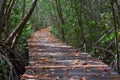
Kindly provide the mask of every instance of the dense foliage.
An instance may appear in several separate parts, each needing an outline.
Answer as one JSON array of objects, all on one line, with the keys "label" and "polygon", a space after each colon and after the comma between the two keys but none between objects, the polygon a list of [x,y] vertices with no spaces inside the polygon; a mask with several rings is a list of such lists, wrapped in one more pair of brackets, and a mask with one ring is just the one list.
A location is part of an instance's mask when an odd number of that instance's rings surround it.
[{"label": "dense foliage", "polygon": [[33,25],[39,25],[36,27],[43,26],[50,26],[52,27],[51,32],[57,37],[61,40],[79,49],[79,50],[88,52],[90,55],[104,61],[105,62],[118,71],[119,59],[120,59],[119,55],[120,51],[119,47],[120,43],[120,29],[119,25],[120,25],[119,19],[120,15],[119,13],[120,7],[119,9],[120,3],[118,0],[112,1],[114,0],[66,0],[40,0],[37,6],[35,15],[34,18],[38,21],[31,21],[35,24]]},{"label": "dense foliage", "polygon": [[33,34],[34,30],[31,23],[29,19],[32,14],[33,11],[35,7],[37,0],[34,0],[31,4],[31,1],[22,0],[1,0],[0,3],[0,80],[17,80],[19,79],[21,74],[23,74],[25,70],[25,66],[28,65],[28,52],[27,39]]},{"label": "dense foliage", "polygon": [[[79,49],[79,50],[88,52],[89,54],[90,55],[104,61],[112,67],[117,71],[119,71],[120,59],[120,20],[119,22],[120,14],[120,1],[118,0],[39,0],[30,19],[29,18],[31,14],[29,15],[28,20],[24,20],[25,16],[29,11],[28,9],[35,6],[35,4],[31,5],[31,0],[1,0],[0,5],[0,79],[4,79],[5,80],[6,76],[10,76],[9,72],[13,70],[13,75],[16,75],[14,71],[15,69],[11,65],[15,66],[17,62],[16,58],[18,58],[18,62],[22,63],[23,62],[27,60],[28,60],[28,53],[27,40],[33,33],[35,31],[39,29],[45,27],[50,26],[52,27],[51,32],[55,35],[61,40]],[[22,22],[20,21],[25,21],[25,25],[18,25]],[[17,32],[17,27],[22,27],[18,30]],[[22,59],[17,56],[22,55]],[[21,65],[26,66],[23,64],[18,64]],[[33,0],[33,1],[37,1],[38,0]]]},{"label": "dense foliage", "polygon": [[[65,40],[65,42],[70,44],[80,49],[80,50],[90,52],[90,56],[91,55],[106,62],[107,63],[117,70],[119,69],[120,56],[119,55],[120,51],[119,47],[120,43],[120,27],[119,16],[120,18],[119,9],[120,11],[119,5],[120,7],[119,1],[115,0],[116,1],[110,0],[67,0],[69,1],[61,0],[53,0],[54,5],[55,9],[54,12],[55,10],[57,14],[54,14],[56,18],[54,21],[54,25],[52,28],[52,32],[62,40]],[[64,21],[64,25],[63,23],[61,18],[63,18]],[[64,39],[63,39],[62,35],[64,35]],[[56,6],[55,4],[56,2]],[[60,8],[57,8],[58,7]],[[62,15],[59,15],[60,14]]]},{"label": "dense foliage", "polygon": [[[120,29],[119,25],[120,25],[119,19],[120,15],[119,13],[120,7],[119,9],[120,4],[119,0],[66,0],[53,0],[47,1],[41,0],[41,3],[43,3],[47,5],[43,7],[46,9],[40,9],[48,13],[48,17],[47,19],[51,20],[52,23],[51,24],[52,29],[51,32],[57,36],[60,40],[62,40],[67,43],[74,46],[80,50],[89,52],[90,55],[102,60],[118,71],[119,69],[119,65],[120,59],[119,55],[120,51],[119,47],[120,43]],[[52,15],[52,19],[51,17]]]}]

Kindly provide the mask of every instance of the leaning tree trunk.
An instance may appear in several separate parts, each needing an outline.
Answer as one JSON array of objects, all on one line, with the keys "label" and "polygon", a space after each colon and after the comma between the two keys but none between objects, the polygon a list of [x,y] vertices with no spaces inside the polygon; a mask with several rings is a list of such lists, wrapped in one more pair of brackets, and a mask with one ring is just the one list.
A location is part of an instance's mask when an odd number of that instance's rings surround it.
[{"label": "leaning tree trunk", "polygon": [[18,52],[14,52],[16,51],[14,47],[15,45],[16,43],[17,45],[18,39],[19,39],[23,29],[25,26],[30,17],[31,16],[34,9],[37,3],[37,0],[33,0],[32,6],[31,7],[26,15],[21,21],[18,25],[11,33],[8,37],[5,42],[6,42],[6,46],[10,48],[8,50],[7,48],[8,54],[8,56],[15,69],[15,71],[16,71],[18,75],[24,72],[25,71],[25,67],[27,63],[22,57],[23,56],[20,56]]},{"label": "leaning tree trunk", "polygon": [[17,33],[21,33],[27,22],[32,14],[33,11],[36,5],[37,1],[38,0],[33,0],[33,3],[28,13],[27,15],[26,13],[26,15],[21,21],[18,25],[9,36],[6,41],[7,42],[8,42],[12,43]]}]

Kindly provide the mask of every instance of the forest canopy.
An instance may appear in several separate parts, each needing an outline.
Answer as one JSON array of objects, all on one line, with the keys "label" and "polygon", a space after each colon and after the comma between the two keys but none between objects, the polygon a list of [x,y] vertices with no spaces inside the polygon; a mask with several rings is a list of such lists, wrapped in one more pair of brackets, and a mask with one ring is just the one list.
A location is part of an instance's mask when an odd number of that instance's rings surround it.
[{"label": "forest canopy", "polygon": [[28,56],[28,48],[27,41],[28,39],[35,31],[45,27],[51,27],[51,33],[52,33],[58,38],[62,41],[68,44],[73,46],[78,49],[82,51],[88,52],[91,56],[95,57],[103,61],[109,65],[117,71],[120,72],[120,19],[119,21],[120,15],[120,0],[1,0],[0,3],[0,79],[5,80],[9,78],[9,80],[16,80],[14,79],[24,73],[25,69],[24,67],[28,64],[29,57]]}]

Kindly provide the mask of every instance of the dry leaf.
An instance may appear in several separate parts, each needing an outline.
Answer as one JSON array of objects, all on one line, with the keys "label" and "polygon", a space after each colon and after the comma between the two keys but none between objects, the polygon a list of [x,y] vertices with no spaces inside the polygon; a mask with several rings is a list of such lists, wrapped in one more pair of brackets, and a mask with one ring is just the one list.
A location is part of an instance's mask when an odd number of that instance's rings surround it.
[{"label": "dry leaf", "polygon": [[92,76],[97,77],[99,76],[99,74],[95,74]]},{"label": "dry leaf", "polygon": [[87,80],[87,78],[86,77],[82,77],[82,78],[79,79],[81,80]]},{"label": "dry leaf", "polygon": [[103,67],[97,67],[98,70],[103,71],[104,70]]},{"label": "dry leaf", "polygon": [[41,67],[43,70],[47,70],[49,68],[47,67],[43,66]]},{"label": "dry leaf", "polygon": [[27,75],[25,74],[21,76],[21,78],[26,79],[31,78],[29,79],[34,79],[38,77],[39,76]]},{"label": "dry leaf", "polygon": [[70,73],[68,72],[64,72],[65,75],[68,75]]},{"label": "dry leaf", "polygon": [[45,58],[40,58],[39,62],[40,61],[44,61],[43,62],[47,59]]},{"label": "dry leaf", "polygon": [[41,79],[43,77],[41,73],[39,73],[38,78],[39,79]]},{"label": "dry leaf", "polygon": [[51,74],[55,74],[55,72],[51,72]]},{"label": "dry leaf", "polygon": [[88,63],[87,62],[83,62],[82,65],[88,65]]},{"label": "dry leaf", "polygon": [[79,60],[77,59],[73,61],[73,64],[79,64]]},{"label": "dry leaf", "polygon": [[112,78],[114,80],[119,80],[119,76],[110,76],[110,78]]},{"label": "dry leaf", "polygon": [[50,74],[45,74],[44,78],[45,77],[46,78],[50,78]]},{"label": "dry leaf", "polygon": [[59,80],[60,79],[57,75],[57,77],[52,80]]},{"label": "dry leaf", "polygon": [[33,66],[27,66],[24,68],[29,69],[33,69],[35,67]]}]

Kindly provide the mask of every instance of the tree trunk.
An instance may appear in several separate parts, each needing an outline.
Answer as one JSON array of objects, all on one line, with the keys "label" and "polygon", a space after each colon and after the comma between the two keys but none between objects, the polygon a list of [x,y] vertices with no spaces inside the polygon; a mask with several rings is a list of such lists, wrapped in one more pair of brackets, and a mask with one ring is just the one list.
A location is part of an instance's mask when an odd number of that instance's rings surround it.
[{"label": "tree trunk", "polygon": [[[55,0],[57,9],[58,15],[63,25],[64,27],[65,25],[65,24],[62,13],[61,7],[60,0]],[[63,27],[61,27],[62,40],[65,41],[65,31]]]},{"label": "tree trunk", "polygon": [[[83,41],[83,47],[85,52],[86,50],[86,41],[84,35],[83,27],[82,23],[82,19],[80,14],[82,14],[78,8],[77,5],[78,5],[76,1],[74,1],[74,3],[76,14],[77,19],[79,26],[81,30],[81,34]],[[82,3],[81,4],[82,6]]]},{"label": "tree trunk", "polygon": [[10,16],[11,18],[10,14],[11,16],[11,11],[15,2],[15,0],[10,0],[9,3],[8,7],[5,13],[5,18],[4,22],[6,30],[5,29],[6,35],[7,38],[10,33]]},{"label": "tree trunk", "polygon": [[4,8],[6,1],[7,0],[1,0],[0,3],[0,33],[3,28],[3,18],[4,12]]},{"label": "tree trunk", "polygon": [[118,14],[120,15],[120,5],[118,1],[119,0],[114,0],[117,6],[118,10]]},{"label": "tree trunk", "polygon": [[[19,54],[15,49],[17,48],[14,49],[15,44],[17,43],[20,36],[24,27],[25,27],[25,25],[29,19],[32,14],[33,11],[36,5],[37,1],[38,0],[33,0],[33,1],[32,5],[27,14],[21,21],[18,25],[9,36],[6,40],[7,45],[6,46],[10,49],[5,50],[8,51],[8,52],[8,56],[10,60],[14,66],[15,70],[16,71],[18,75],[24,72],[25,71],[25,67],[27,64],[27,63],[23,58],[20,54],[19,56]],[[11,51],[8,50],[13,50],[12,51]],[[13,52],[12,52],[13,51],[15,51]]]},{"label": "tree trunk", "polygon": [[113,17],[114,27],[115,39],[115,54],[116,52],[115,59],[115,66],[117,71],[119,72],[119,64],[120,66],[119,61],[120,61],[119,58],[120,57],[118,49],[118,36],[117,25],[117,21],[115,13],[114,5],[114,1],[112,0],[111,0],[112,12]]}]

